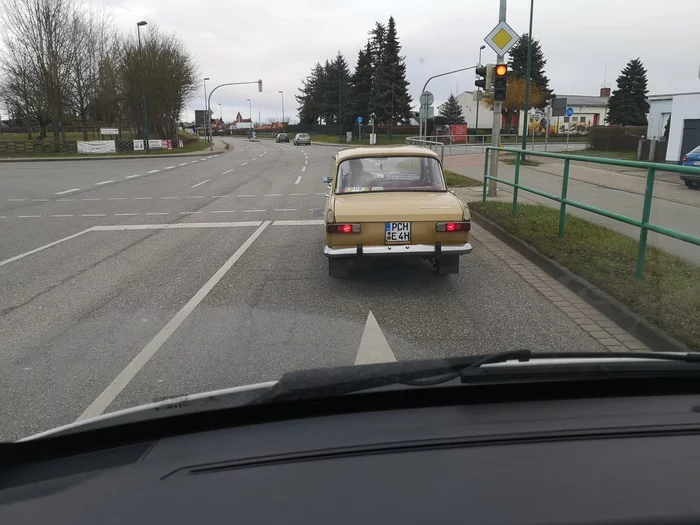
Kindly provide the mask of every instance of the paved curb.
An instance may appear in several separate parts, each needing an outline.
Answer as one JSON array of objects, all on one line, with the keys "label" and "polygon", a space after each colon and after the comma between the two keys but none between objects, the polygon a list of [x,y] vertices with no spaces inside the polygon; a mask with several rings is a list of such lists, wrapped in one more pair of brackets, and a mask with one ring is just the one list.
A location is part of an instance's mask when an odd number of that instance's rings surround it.
[{"label": "paved curb", "polygon": [[130,155],[107,157],[76,156],[66,157],[49,157],[39,158],[35,157],[21,158],[0,158],[0,163],[25,162],[34,162],[89,161],[102,161],[129,160],[159,158],[180,158],[194,156],[201,156],[205,154],[221,154],[231,151],[231,146],[226,142],[226,147],[222,150],[216,150],[212,151],[205,149],[200,151],[177,154],[158,154],[153,156],[141,155]]},{"label": "paved curb", "polygon": [[662,348],[666,351],[673,352],[686,352],[690,351],[683,343],[668,335],[645,319],[629,310],[626,306],[589,282],[576,275],[566,268],[542,254],[534,248],[505,230],[498,224],[471,210],[472,220],[477,224],[515,250],[604,315],[652,349]]}]

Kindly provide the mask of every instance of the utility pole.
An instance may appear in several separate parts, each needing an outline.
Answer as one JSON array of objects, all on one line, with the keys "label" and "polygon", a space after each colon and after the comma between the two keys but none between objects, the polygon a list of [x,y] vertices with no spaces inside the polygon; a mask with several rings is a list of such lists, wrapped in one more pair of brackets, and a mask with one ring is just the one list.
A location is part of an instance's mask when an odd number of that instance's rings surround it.
[{"label": "utility pole", "polygon": [[[478,145],[478,130],[479,112],[479,108],[481,100],[481,88],[477,88],[477,93],[476,118],[475,128],[476,142]],[[479,55],[478,66],[481,67],[481,58],[483,49],[485,49],[486,45],[481,45],[479,49]]]},{"label": "utility pole", "polygon": [[142,56],[142,49],[140,35],[140,27],[147,25],[147,21],[139,21],[137,25],[138,44],[139,52],[140,74],[142,91],[142,103],[144,119],[144,148],[147,154],[150,153],[149,140],[149,128],[147,104],[145,82],[144,68]]},{"label": "utility pole", "polygon": [[[493,113],[492,135],[491,144],[494,147],[500,147],[500,135],[502,115],[502,102],[494,100]],[[498,164],[499,152],[492,149],[489,170],[489,177],[498,178]],[[506,22],[506,14],[507,0],[500,0],[499,13],[499,22]],[[488,192],[488,196],[494,197],[497,196],[497,183],[494,179],[489,179]],[[497,55],[497,64],[505,64],[504,55]]]},{"label": "utility pole", "polygon": [[[523,111],[524,115],[522,145],[522,150],[526,150],[527,139],[528,121],[527,115],[529,110],[529,102],[531,78],[532,48],[532,43],[533,41],[532,36],[533,18],[534,0],[531,0],[529,25],[528,42],[527,60],[525,84],[524,107]],[[534,137],[533,139],[533,151],[534,149]],[[523,154],[523,159],[526,157]]]}]

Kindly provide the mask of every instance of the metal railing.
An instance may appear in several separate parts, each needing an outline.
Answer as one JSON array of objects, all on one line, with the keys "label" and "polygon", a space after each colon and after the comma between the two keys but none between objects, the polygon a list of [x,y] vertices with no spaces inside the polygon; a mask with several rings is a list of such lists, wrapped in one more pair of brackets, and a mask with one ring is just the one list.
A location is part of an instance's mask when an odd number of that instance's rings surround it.
[{"label": "metal railing", "polygon": [[444,153],[445,145],[441,142],[433,140],[428,140],[423,138],[417,137],[406,137],[406,144],[409,144],[428,148],[437,153],[439,148],[441,163],[443,163],[444,159]]},{"label": "metal railing", "polygon": [[[564,237],[566,218],[566,205],[571,206],[627,224],[640,228],[636,273],[636,279],[642,279],[644,275],[648,231],[650,231],[688,243],[700,246],[700,238],[651,223],[650,219],[656,170],[685,174],[700,175],[700,168],[635,161],[629,161],[605,158],[527,151],[527,156],[555,158],[564,161],[561,195],[556,195],[523,185],[519,183],[521,156],[525,152],[521,149],[489,147],[486,150],[484,168],[483,202],[486,202],[488,181],[492,180],[513,187],[512,215],[517,215],[518,205],[518,191],[523,190],[560,203],[558,231],[559,238]],[[571,160],[582,162],[647,169],[646,184],[642,212],[642,219],[640,220],[573,200],[567,198],[570,164]],[[490,151],[497,151],[516,155],[513,182],[488,175]]]},{"label": "metal railing", "polygon": [[[450,135],[414,136],[406,138],[406,144],[413,144],[417,141],[425,141],[440,142],[444,144],[444,154],[449,156],[467,154],[484,153],[487,146],[492,146],[490,133],[489,135]],[[535,142],[528,136],[528,151],[550,151],[584,149],[588,147],[587,138],[577,138],[567,143],[565,136],[558,136],[550,137],[546,143],[543,137],[537,136]],[[519,148],[523,137],[515,134],[501,134],[500,139],[500,145],[506,147],[510,146]]]}]

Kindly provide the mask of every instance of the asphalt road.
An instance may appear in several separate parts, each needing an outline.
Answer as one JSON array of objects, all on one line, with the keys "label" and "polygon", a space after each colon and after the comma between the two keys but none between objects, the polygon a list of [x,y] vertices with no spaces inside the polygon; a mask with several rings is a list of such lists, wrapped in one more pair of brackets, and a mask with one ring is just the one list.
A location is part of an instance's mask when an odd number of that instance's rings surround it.
[{"label": "asphalt road", "polygon": [[83,418],[165,397],[276,379],[288,370],[384,360],[453,356],[526,347],[551,351],[604,350],[603,346],[580,326],[586,323],[556,303],[556,293],[547,293],[521,272],[521,263],[512,258],[507,266],[501,257],[511,256],[479,228],[472,236],[475,252],[463,258],[460,275],[437,276],[424,260],[370,261],[355,269],[347,279],[330,279],[322,249],[321,223],[325,186],[319,179],[327,174],[335,148],[231,140],[232,151],[193,158],[0,164],[0,377],[0,441],[19,438]]}]

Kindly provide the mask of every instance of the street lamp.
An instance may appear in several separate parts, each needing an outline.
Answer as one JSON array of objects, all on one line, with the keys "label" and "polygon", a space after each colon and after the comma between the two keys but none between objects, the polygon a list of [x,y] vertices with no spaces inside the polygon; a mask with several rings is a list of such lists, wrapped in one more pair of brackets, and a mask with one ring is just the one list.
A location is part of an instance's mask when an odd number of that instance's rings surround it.
[{"label": "street lamp", "polygon": [[[421,95],[426,93],[427,86],[430,81],[437,78],[460,72],[468,70],[474,69],[478,66],[475,65],[443,73],[429,77],[425,83],[421,91]],[[427,119],[428,107],[426,104],[425,119],[421,119],[420,126],[420,130],[419,134],[423,137],[423,126],[425,126],[425,133],[427,137]],[[420,107],[423,107],[422,103]]]},{"label": "street lamp", "polygon": [[284,130],[285,123],[284,114],[284,94],[282,90],[279,90],[280,95],[281,93],[282,112],[282,130]]},{"label": "street lamp", "polygon": [[205,121],[206,125],[205,130],[205,136],[207,141],[209,141],[209,119],[207,102],[206,81],[211,79],[209,77],[205,77],[203,83],[204,83],[204,87],[205,109],[204,108],[205,115]]},{"label": "street lamp", "polygon": [[[478,142],[478,130],[479,108],[481,99],[479,94],[478,96],[477,94],[476,116],[475,130],[477,138],[477,144]],[[478,64],[480,68],[481,66],[481,58],[482,52],[485,48],[486,46],[485,45],[481,45],[479,49],[479,57]],[[478,88],[477,93],[481,92],[480,88]]]},{"label": "street lamp", "polygon": [[[225,86],[241,85],[248,84],[258,84],[258,90],[261,94],[263,91],[263,81],[260,79],[256,81],[246,82],[233,82],[221,84],[217,85],[209,94],[207,100],[207,109],[210,105],[210,100],[213,93],[218,89]],[[213,142],[210,146],[210,149],[213,150]],[[249,101],[250,103],[250,99],[246,99]]]},{"label": "street lamp", "polygon": [[223,124],[223,119],[222,104],[218,103],[220,104],[218,104],[220,108],[220,119],[222,122]]},{"label": "street lamp", "polygon": [[[526,150],[527,142],[528,121],[527,116],[529,109],[530,88],[531,78],[532,50],[532,36],[533,22],[534,0],[531,0],[530,5],[529,30],[528,36],[527,59],[525,81],[525,87],[523,119],[523,127],[522,148],[524,152]],[[525,159],[525,155],[523,155],[521,159]],[[534,149],[534,138],[533,140],[533,151]]]},{"label": "street lamp", "polygon": [[249,97],[247,100],[249,103],[249,119],[252,126],[252,105],[251,100]]},{"label": "street lamp", "polygon": [[140,73],[142,92],[142,102],[144,118],[144,148],[146,153],[150,153],[149,142],[149,129],[145,83],[145,79],[142,55],[142,49],[140,35],[140,27],[147,25],[147,21],[141,21],[137,23],[137,29],[139,52]]}]

